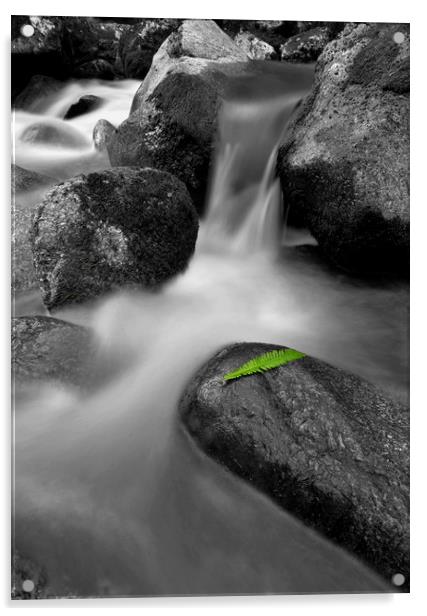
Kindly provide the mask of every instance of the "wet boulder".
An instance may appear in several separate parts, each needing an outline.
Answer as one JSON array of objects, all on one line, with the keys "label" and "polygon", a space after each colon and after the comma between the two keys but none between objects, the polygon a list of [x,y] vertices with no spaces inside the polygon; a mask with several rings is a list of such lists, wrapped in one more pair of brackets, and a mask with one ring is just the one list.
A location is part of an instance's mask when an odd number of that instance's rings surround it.
[{"label": "wet boulder", "polygon": [[108,152],[112,166],[150,166],[171,172],[185,183],[198,209],[202,209],[207,183],[209,167],[215,134],[218,109],[224,99],[227,84],[242,71],[241,66],[248,64],[248,56],[211,20],[187,20],[166,39],[155,56],[150,70],[134,97],[130,116],[119,126],[108,147]]},{"label": "wet boulder", "polygon": [[93,131],[93,139],[94,145],[97,150],[105,150],[116,131],[116,128],[108,121],[104,119],[100,119],[95,125]]},{"label": "wet boulder", "polygon": [[406,407],[390,399],[370,383],[309,356],[265,372],[225,382],[223,376],[256,356],[276,348],[268,344],[242,343],[224,348],[208,361],[189,382],[180,402],[180,415],[187,429],[205,452],[270,496],[286,510],[362,559],[389,580],[398,572],[408,580],[409,570],[409,413]]},{"label": "wet boulder", "polygon": [[71,119],[95,110],[103,103],[103,99],[98,96],[94,95],[83,95],[77,102],[70,106],[65,115],[63,119]]},{"label": "wet boulder", "polygon": [[66,304],[86,301],[122,287],[136,287],[155,288],[185,269],[194,250],[198,228],[197,214],[184,184],[169,173],[147,168],[116,168],[78,176],[56,186],[47,193],[36,213],[33,226],[32,243],[35,264],[44,302],[49,310]]},{"label": "wet boulder", "polygon": [[359,272],[407,272],[409,257],[409,27],[404,24],[348,24],[337,39],[327,45],[318,60],[314,88],[303,104],[278,153],[278,165],[285,201],[290,206],[289,221],[308,227],[323,251],[332,261],[346,269]]},{"label": "wet boulder", "polygon": [[95,347],[90,330],[59,319],[43,316],[26,316],[13,318],[11,339],[12,349],[12,372],[17,385],[34,382],[58,382],[66,384],[79,385],[86,384],[90,369],[91,360],[95,355]]},{"label": "wet boulder", "polygon": [[26,169],[15,164],[11,164],[11,183],[12,195],[21,192],[31,191],[45,187],[55,183],[55,178]]},{"label": "wet boulder", "polygon": [[50,186],[57,181],[52,178],[23,168],[16,165],[11,165],[11,174],[12,209],[11,230],[11,280],[12,292],[16,293],[38,288],[38,282],[34,268],[30,240],[30,234],[36,204]]},{"label": "wet boulder", "polygon": [[74,127],[66,124],[65,122],[48,120],[43,120],[26,127],[20,135],[20,140],[27,143],[45,145],[52,147],[57,147],[80,148],[88,145],[85,136]]},{"label": "wet boulder", "polygon": [[295,62],[314,62],[319,56],[330,39],[330,32],[328,27],[320,27],[305,31],[302,33],[289,38],[280,48],[280,57],[282,61]]},{"label": "wet boulder", "polygon": [[235,36],[234,41],[237,46],[241,48],[248,56],[250,58],[254,60],[273,60],[278,58],[278,55],[273,47],[250,32],[240,32]]},{"label": "wet boulder", "polygon": [[148,72],[150,68],[153,57],[163,42],[173,31],[177,29],[182,21],[181,19],[144,19],[135,24],[124,33],[120,40],[119,47],[119,56],[122,66],[123,73],[125,77],[139,79],[143,79]]},{"label": "wet boulder", "polygon": [[64,83],[51,77],[43,75],[34,75],[25,87],[14,100],[14,107],[17,109],[21,109],[37,113],[43,111],[46,105],[46,100],[48,100],[50,95],[56,94],[63,87]]}]

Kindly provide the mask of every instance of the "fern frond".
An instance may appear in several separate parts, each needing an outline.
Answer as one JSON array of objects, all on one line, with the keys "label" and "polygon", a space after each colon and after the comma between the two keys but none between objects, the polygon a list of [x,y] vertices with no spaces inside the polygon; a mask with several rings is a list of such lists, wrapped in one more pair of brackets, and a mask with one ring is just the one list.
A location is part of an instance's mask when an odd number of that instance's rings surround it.
[{"label": "fern frond", "polygon": [[239,377],[257,373],[261,373],[291,362],[292,362],[305,356],[305,354],[293,349],[280,349],[271,351],[258,356],[250,360],[234,371],[228,373],[223,377],[226,381],[239,378]]}]

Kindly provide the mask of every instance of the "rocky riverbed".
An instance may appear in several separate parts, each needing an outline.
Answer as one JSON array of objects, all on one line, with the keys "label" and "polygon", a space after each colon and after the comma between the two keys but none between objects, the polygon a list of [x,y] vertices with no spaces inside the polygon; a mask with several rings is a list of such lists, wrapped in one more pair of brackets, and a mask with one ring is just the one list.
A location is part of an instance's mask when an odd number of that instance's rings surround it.
[{"label": "rocky riverbed", "polygon": [[[408,271],[409,267],[409,25],[403,24],[213,20],[88,18],[19,16],[12,19],[12,100],[15,134],[12,170],[12,288],[14,312],[12,342],[15,427],[15,516],[13,597],[23,599],[66,596],[392,591],[409,589]],[[223,375],[259,354],[286,346],[301,350],[307,357],[291,364],[226,383]],[[22,584],[29,575],[35,578],[32,591]],[[32,27],[32,36],[23,36],[23,25]]]}]

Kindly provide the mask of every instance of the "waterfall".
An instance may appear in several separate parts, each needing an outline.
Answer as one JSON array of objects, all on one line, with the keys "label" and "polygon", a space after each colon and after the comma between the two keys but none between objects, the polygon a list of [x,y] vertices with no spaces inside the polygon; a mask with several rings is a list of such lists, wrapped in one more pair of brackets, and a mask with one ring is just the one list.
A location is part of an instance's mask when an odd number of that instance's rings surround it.
[{"label": "waterfall", "polygon": [[218,143],[208,201],[206,220],[201,230],[200,245],[225,250],[239,254],[250,254],[258,252],[275,253],[280,245],[283,220],[283,206],[279,179],[276,176],[276,163],[277,151],[292,113],[302,94],[299,90],[291,94],[287,94],[268,100],[232,101],[224,102],[219,119]]}]

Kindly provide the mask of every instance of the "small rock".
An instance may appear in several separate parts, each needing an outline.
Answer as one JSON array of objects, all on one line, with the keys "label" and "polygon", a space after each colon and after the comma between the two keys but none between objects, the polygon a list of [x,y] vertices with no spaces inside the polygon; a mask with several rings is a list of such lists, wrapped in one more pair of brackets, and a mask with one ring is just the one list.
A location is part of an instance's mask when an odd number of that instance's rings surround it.
[{"label": "small rock", "polygon": [[54,184],[56,181],[54,178],[32,171],[26,169],[12,163],[11,168],[11,182],[12,194],[19,192],[24,192],[31,191]]},{"label": "small rock", "polygon": [[258,60],[273,60],[278,58],[275,48],[264,41],[258,38],[251,33],[245,32],[239,32],[234,39],[237,46],[241,48],[251,59]]},{"label": "small rock", "polygon": [[106,149],[108,145],[116,131],[116,128],[108,121],[104,119],[100,119],[95,125],[93,131],[93,139],[94,145],[96,149],[101,151]]},{"label": "small rock", "polygon": [[71,119],[79,116],[94,110],[98,108],[102,103],[103,99],[95,95],[83,95],[77,102],[70,106],[63,119]]},{"label": "small rock", "polygon": [[35,216],[33,230],[33,255],[45,305],[49,310],[65,304],[86,301],[123,286],[154,288],[185,269],[194,250],[198,228],[197,214],[184,184],[169,173],[147,168],[115,168],[109,170],[78,176],[56,186],[47,193]]},{"label": "small rock", "polygon": [[24,129],[20,136],[21,141],[29,143],[39,144],[43,144],[55,147],[61,147],[78,148],[87,146],[86,138],[74,127],[66,124],[67,123],[44,120],[33,124]]},{"label": "small rock", "polygon": [[115,72],[114,65],[104,59],[95,59],[88,62],[82,64],[75,68],[74,72],[74,76],[81,78],[96,78],[108,80],[111,80],[115,78]]},{"label": "small rock", "polygon": [[54,318],[42,316],[29,316],[12,318],[12,367],[15,383],[46,382],[53,381],[66,384],[79,385],[86,385],[90,369],[90,362],[95,353],[90,331],[85,328]]},{"label": "small rock", "polygon": [[189,383],[180,401],[180,414],[187,428],[202,448],[222,464],[268,494],[284,508],[369,564],[389,581],[398,570],[409,580],[409,413],[406,407],[390,399],[369,383],[314,358],[306,357],[262,374],[257,374],[226,382],[222,376],[254,357],[276,348],[270,344],[234,344],[221,350],[202,367]]}]

